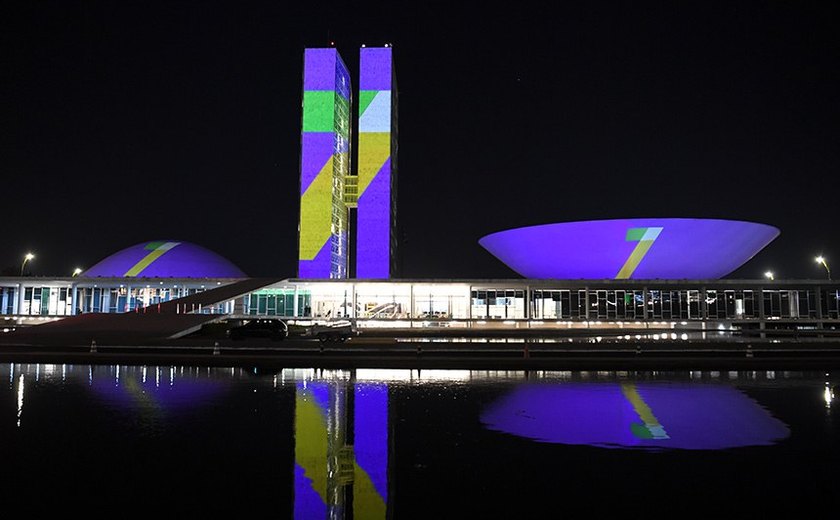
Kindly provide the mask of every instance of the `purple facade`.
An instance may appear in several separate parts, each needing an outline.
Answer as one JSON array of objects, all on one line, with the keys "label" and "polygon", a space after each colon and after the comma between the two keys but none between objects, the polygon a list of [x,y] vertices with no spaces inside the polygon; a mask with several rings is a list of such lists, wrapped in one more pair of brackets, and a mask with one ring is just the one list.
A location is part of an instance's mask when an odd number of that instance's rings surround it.
[{"label": "purple facade", "polygon": [[356,276],[359,278],[386,279],[391,277],[391,252],[390,248],[391,234],[391,222],[390,215],[391,211],[390,160],[387,160],[364,192],[358,199],[356,261]]},{"label": "purple facade", "polygon": [[717,279],[729,274],[750,259],[779,235],[779,229],[768,225],[739,221],[709,219],[663,218],[588,221],[550,224],[507,230],[487,235],[479,240],[480,245],[523,277],[538,279]]},{"label": "purple facade", "polygon": [[304,49],[304,66],[300,174],[300,216],[298,233],[298,277],[303,278],[346,278],[348,274],[347,209],[344,200],[344,181],[349,172],[351,84],[348,70],[335,48]]},{"label": "purple facade", "polygon": [[395,86],[391,47],[376,48],[361,48],[360,53],[359,94],[359,112],[358,181],[356,242],[356,277],[361,278],[388,279],[394,274],[396,241],[395,230],[396,217],[395,197],[395,157],[396,145],[395,116]]}]

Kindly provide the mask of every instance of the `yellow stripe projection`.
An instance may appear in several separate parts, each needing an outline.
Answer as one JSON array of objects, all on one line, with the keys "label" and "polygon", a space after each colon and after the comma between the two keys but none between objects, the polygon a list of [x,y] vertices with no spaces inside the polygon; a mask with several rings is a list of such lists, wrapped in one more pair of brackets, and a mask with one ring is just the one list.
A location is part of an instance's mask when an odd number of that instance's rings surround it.
[{"label": "yellow stripe projection", "polygon": [[299,251],[299,260],[313,260],[330,237],[331,231],[333,163],[335,156],[331,156],[314,179],[301,198],[300,238]]},{"label": "yellow stripe projection", "polygon": [[359,132],[359,139],[358,170],[358,197],[361,197],[367,187],[372,181],[390,155],[391,136],[390,132]]},{"label": "yellow stripe projection", "polygon": [[664,228],[661,227],[642,227],[638,228],[627,228],[626,241],[638,241],[638,243],[625,263],[614,279],[626,279],[630,278],[657,238]]},{"label": "yellow stripe projection", "polygon": [[171,249],[180,244],[177,242],[166,242],[149,253],[124,274],[125,277],[132,277],[136,276],[157,259]]},{"label": "yellow stripe projection", "polygon": [[135,380],[130,377],[128,377],[122,380],[122,384],[129,394],[134,398],[136,403],[145,411],[154,412],[161,412],[161,406],[149,395],[147,395],[141,385]]},{"label": "yellow stripe projection", "polygon": [[627,260],[615,278],[616,279],[629,279],[654,242],[653,240],[640,240]]},{"label": "yellow stripe projection", "polygon": [[327,432],[325,420],[320,409],[311,397],[302,396],[299,389],[296,397],[295,428],[295,460],[304,470],[305,476],[312,481],[312,487],[326,504],[327,498]]},{"label": "yellow stripe projection", "polygon": [[650,408],[639,394],[634,384],[621,384],[622,392],[627,400],[630,402],[637,414],[654,437],[658,439],[669,438],[663,427],[655,416]]},{"label": "yellow stripe projection", "polygon": [[354,494],[353,508],[354,518],[369,519],[386,519],[386,504],[382,496],[380,496],[369,476],[358,464],[354,464],[354,480],[353,484]]}]

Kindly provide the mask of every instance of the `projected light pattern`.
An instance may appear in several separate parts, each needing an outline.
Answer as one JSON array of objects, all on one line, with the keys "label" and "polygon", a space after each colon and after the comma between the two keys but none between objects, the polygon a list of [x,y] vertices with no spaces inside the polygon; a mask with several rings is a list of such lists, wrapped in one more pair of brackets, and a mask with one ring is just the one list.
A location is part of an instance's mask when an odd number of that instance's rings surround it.
[{"label": "projected light pattern", "polygon": [[[339,516],[344,505],[340,488],[352,482],[353,488],[353,518],[386,519],[388,442],[388,390],[385,384],[357,384],[353,386],[353,415],[348,412],[346,389],[337,383],[323,383],[309,382],[297,385],[295,420],[295,492],[294,517],[301,519]],[[353,428],[354,446],[347,443],[348,428]]]},{"label": "projected light pattern", "polygon": [[395,222],[394,183],[392,166],[396,135],[392,132],[395,87],[392,63],[392,48],[360,48],[359,106],[358,187],[356,245],[356,277],[361,278],[390,278],[392,274],[392,261],[395,238],[393,227]]},{"label": "projected light pattern", "polygon": [[626,239],[628,241],[637,241],[638,243],[629,257],[616,276],[616,279],[629,279],[662,230],[662,227],[652,227],[650,228],[632,228],[628,229]]},{"label": "projected light pattern", "polygon": [[124,249],[104,259],[82,273],[80,277],[140,277],[211,278],[245,278],[246,274],[226,259],[207,249],[192,243],[180,241],[163,240],[159,241],[145,242]]},{"label": "projected light pattern", "polygon": [[757,402],[733,387],[709,384],[627,383],[566,383],[558,385],[524,384],[483,411],[480,420],[489,429],[543,442],[576,445],[588,445],[605,448],[712,450],[774,444],[788,437],[791,433],[785,424],[772,416]]},{"label": "projected light pattern", "polygon": [[228,385],[224,380],[218,380],[178,377],[172,370],[159,367],[129,367],[123,368],[117,367],[116,372],[105,376],[99,375],[91,378],[90,385],[92,390],[107,400],[109,405],[125,409],[137,408],[155,414],[186,408],[187,409],[213,402],[226,392]]},{"label": "projected light pattern", "polygon": [[333,48],[305,49],[301,149],[299,247],[298,278],[347,278],[347,212],[343,197],[345,175],[349,172],[351,83],[349,73],[338,52]]},{"label": "projected light pattern", "polygon": [[668,439],[669,437],[666,431],[645,401],[640,395],[635,385],[627,383],[622,383],[621,388],[622,392],[628,402],[632,405],[635,412],[643,422],[641,424],[635,423],[631,424],[631,429],[636,436],[640,438]]},{"label": "projected light pattern", "polygon": [[479,240],[479,244],[516,272],[527,278],[542,279],[714,279],[723,277],[741,266],[778,236],[780,230],[769,225],[740,221],[709,219],[667,218],[663,219],[620,219],[558,223],[511,229],[486,235]]},{"label": "projected light pattern", "polygon": [[354,390],[354,452],[356,461],[354,465],[354,518],[386,519],[386,506],[388,494],[387,468],[388,458],[388,386],[380,383],[356,383]]}]

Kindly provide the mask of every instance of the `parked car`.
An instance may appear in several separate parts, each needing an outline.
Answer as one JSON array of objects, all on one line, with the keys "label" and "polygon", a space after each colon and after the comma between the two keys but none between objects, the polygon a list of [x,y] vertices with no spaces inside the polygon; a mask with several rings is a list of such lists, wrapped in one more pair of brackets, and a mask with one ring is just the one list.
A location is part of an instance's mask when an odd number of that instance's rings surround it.
[{"label": "parked car", "polygon": [[321,343],[332,342],[343,342],[358,334],[354,321],[346,320],[337,320],[334,321],[319,323],[310,326],[304,334],[304,337],[312,337],[317,338]]},{"label": "parked car", "polygon": [[285,340],[288,336],[288,326],[282,319],[260,318],[259,319],[247,320],[244,324],[228,329],[227,334],[230,339],[237,340],[248,338],[268,338],[276,341]]}]

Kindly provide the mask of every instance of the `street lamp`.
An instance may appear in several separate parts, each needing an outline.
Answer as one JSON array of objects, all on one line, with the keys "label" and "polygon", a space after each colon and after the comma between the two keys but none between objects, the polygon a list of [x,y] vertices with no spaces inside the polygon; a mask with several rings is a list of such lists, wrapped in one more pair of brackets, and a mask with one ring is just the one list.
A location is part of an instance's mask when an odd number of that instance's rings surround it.
[{"label": "street lamp", "polygon": [[75,268],[72,275],[74,277],[80,274],[81,274],[82,270],[81,268]]},{"label": "street lamp", "polygon": [[815,260],[818,264],[822,264],[825,268],[827,272],[828,278],[830,281],[831,279],[831,275],[829,267],[824,257],[823,256],[819,256],[815,258]]},{"label": "street lamp", "polygon": [[774,280],[774,274],[772,271],[768,271],[764,273],[764,276],[770,280]]},{"label": "street lamp", "polygon": [[21,268],[20,275],[23,276],[24,270],[24,268],[27,262],[33,259],[34,259],[35,255],[31,253],[27,253],[24,258]]}]

